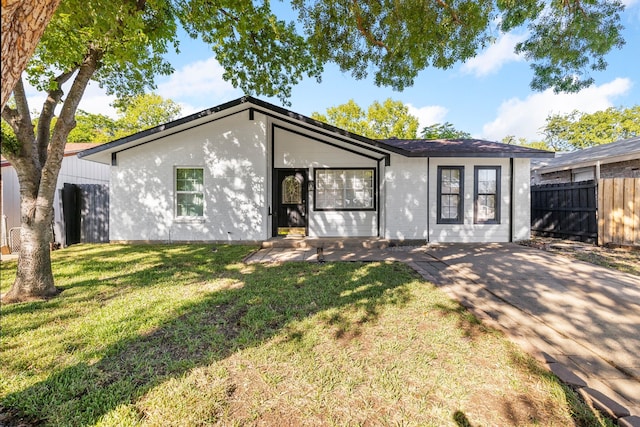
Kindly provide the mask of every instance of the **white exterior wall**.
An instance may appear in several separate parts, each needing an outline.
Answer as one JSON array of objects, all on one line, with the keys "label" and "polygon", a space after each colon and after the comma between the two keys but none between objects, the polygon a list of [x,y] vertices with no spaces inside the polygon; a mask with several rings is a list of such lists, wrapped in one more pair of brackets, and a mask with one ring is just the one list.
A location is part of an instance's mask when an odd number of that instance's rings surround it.
[{"label": "white exterior wall", "polygon": [[[267,203],[267,155],[266,116],[256,113],[254,120],[249,120],[249,113],[245,111],[195,128],[117,153],[117,166],[112,166],[110,194],[110,240],[115,241],[247,241],[262,240],[269,237]],[[196,219],[176,219],[175,214],[175,167],[202,167],[204,171],[204,217]]]},{"label": "white exterior wall", "polygon": [[[61,195],[62,189],[65,183],[76,184],[98,184],[109,185],[110,166],[80,159],[76,155],[64,157],[58,177],[53,205],[54,211],[54,229],[56,241],[64,244],[65,237]],[[2,237],[1,241],[3,245],[8,242],[5,238],[11,228],[20,227],[20,192],[17,174],[13,166],[4,166],[2,170],[2,214],[3,218]]]},{"label": "white exterior wall", "polygon": [[[274,133],[274,168],[297,168],[308,169],[308,179],[314,180],[314,168],[350,168],[359,167],[376,169],[376,180],[378,180],[377,161],[303,136],[283,129],[277,128]],[[314,211],[313,192],[310,192],[308,198],[308,215],[307,215],[309,235],[313,237],[369,237],[378,235],[378,211]],[[376,205],[381,206],[378,199]]]},{"label": "white exterior wall", "polygon": [[522,159],[514,159],[514,201],[513,224],[513,240],[525,240],[531,238],[531,203],[530,180],[530,159],[524,158]]},{"label": "white exterior wall", "polygon": [[397,155],[391,155],[391,165],[385,168],[385,226],[384,237],[388,239],[402,240],[427,239],[428,216],[427,189],[428,184],[427,165],[427,158],[409,158]]},{"label": "white exterior wall", "polygon": [[[509,216],[511,207],[510,182],[510,166],[509,159],[483,158],[479,159],[473,158],[433,158],[430,164],[430,193],[432,202],[430,206],[430,225],[429,242],[457,242],[462,243],[485,242],[508,242],[510,234]],[[437,224],[437,173],[438,166],[464,166],[464,181],[463,212],[464,224]],[[474,224],[474,166],[501,166],[500,224]]]}]

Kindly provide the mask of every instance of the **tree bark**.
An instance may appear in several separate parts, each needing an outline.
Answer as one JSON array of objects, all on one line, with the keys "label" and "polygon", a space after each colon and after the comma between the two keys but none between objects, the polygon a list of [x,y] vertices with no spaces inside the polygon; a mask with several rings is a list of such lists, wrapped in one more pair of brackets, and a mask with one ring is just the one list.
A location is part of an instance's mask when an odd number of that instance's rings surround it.
[{"label": "tree bark", "polygon": [[[51,226],[53,215],[53,203],[59,171],[62,163],[67,136],[75,126],[75,116],[79,103],[90,80],[97,69],[103,52],[91,49],[80,66],[67,95],[50,139],[47,132],[40,132],[36,138],[31,121],[21,79],[14,90],[17,106],[15,110],[6,106],[2,111],[2,115],[12,127],[21,145],[21,151],[17,153],[6,153],[18,175],[21,198],[21,243],[16,278],[9,292],[1,298],[3,303],[16,302],[52,297],[61,291],[55,287],[50,258]],[[39,119],[50,123],[53,117],[52,109],[47,107],[48,102],[55,106],[63,95],[61,88],[51,89]],[[62,74],[59,78],[72,75],[68,72]]]},{"label": "tree bark", "polygon": [[1,76],[1,110],[5,106],[15,85],[33,54],[40,39],[60,2],[60,0],[2,0],[2,6],[1,19],[2,23],[1,38],[1,55],[2,59]]}]

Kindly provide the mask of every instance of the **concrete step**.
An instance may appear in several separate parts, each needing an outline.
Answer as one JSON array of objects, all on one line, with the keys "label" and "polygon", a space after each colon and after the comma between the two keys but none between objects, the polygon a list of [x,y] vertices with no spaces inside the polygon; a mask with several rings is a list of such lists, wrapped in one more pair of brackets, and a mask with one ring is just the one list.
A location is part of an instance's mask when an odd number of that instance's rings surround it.
[{"label": "concrete step", "polygon": [[403,241],[395,241],[379,238],[343,238],[339,237],[323,238],[316,238],[300,236],[286,236],[273,238],[262,242],[262,248],[288,248],[311,249],[321,247],[328,250],[333,249],[355,249],[359,248],[372,249],[384,249],[395,246],[409,246],[424,245],[424,241],[407,240]]}]

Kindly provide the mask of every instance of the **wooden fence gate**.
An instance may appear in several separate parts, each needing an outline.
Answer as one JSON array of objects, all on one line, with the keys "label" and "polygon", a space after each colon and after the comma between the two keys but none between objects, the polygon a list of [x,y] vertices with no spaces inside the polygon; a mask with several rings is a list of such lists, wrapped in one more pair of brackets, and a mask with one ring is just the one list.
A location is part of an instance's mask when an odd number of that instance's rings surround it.
[{"label": "wooden fence gate", "polygon": [[610,244],[630,246],[640,246],[640,178],[612,178],[612,179],[599,179],[598,216],[598,245]]},{"label": "wooden fence gate", "polygon": [[598,224],[596,218],[597,208],[596,189],[597,185],[594,180],[575,183],[549,184],[531,186],[531,215],[532,225],[531,229],[534,234],[585,241],[596,243],[598,234]]}]

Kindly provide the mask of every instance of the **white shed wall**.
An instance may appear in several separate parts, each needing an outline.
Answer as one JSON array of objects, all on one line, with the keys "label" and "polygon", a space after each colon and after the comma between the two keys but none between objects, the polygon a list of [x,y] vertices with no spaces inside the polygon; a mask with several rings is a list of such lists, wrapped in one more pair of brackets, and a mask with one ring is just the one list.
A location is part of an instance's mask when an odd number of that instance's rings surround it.
[{"label": "white shed wall", "polygon": [[[53,205],[54,211],[54,229],[56,241],[64,244],[64,227],[61,196],[61,192],[65,183],[76,184],[100,184],[109,185],[110,169],[108,165],[101,164],[80,159],[76,155],[64,157],[58,177]],[[2,203],[3,227],[2,244],[8,243],[4,233],[8,233],[11,228],[20,227],[20,192],[17,174],[13,166],[4,166],[2,170]]]},{"label": "white shed wall", "polygon": [[[274,133],[274,168],[299,168],[308,169],[309,179],[314,179],[314,168],[352,168],[356,167],[371,168],[377,169],[377,161],[346,150],[323,143],[301,135],[278,128]],[[307,216],[309,235],[313,237],[369,237],[378,235],[378,211],[314,211],[313,206],[313,192],[309,193],[309,211]],[[379,199],[377,205],[381,206]]]},{"label": "white shed wall", "polygon": [[[112,166],[112,178],[110,190],[110,240],[115,241],[247,241],[262,240],[269,237],[267,215],[267,157],[266,116],[256,113],[253,121],[249,120],[249,113],[246,111],[135,147],[117,154],[117,166]],[[189,220],[175,218],[175,167],[204,167],[204,217]]]}]

